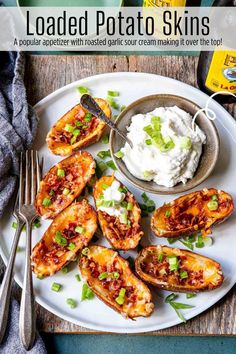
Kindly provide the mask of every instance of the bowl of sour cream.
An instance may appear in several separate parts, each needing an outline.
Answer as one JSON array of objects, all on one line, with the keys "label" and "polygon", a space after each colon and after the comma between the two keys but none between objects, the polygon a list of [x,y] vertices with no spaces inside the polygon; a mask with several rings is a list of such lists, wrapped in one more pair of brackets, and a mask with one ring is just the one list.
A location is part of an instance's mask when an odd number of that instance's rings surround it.
[{"label": "bowl of sour cream", "polygon": [[113,131],[111,132],[110,143],[110,147],[112,156],[118,169],[122,174],[127,179],[138,188],[152,193],[165,194],[181,193],[195,187],[201,183],[210,175],[213,170],[217,160],[219,152],[219,137],[214,124],[206,117],[205,113],[200,112],[194,124],[193,123],[194,114],[201,108],[194,103],[183,97],[173,95],[161,94],[144,97],[138,100],[129,105],[118,117],[116,121],[117,126],[121,131],[125,132],[133,144],[132,148],[126,143]]}]

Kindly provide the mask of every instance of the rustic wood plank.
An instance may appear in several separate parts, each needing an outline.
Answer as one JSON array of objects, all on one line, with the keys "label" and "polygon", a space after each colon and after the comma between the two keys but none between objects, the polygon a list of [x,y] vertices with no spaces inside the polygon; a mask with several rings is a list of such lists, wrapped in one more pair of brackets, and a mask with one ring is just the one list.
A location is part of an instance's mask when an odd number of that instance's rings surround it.
[{"label": "rustic wood plank", "polygon": [[[32,105],[55,90],[73,81],[96,74],[109,72],[120,71],[148,72],[174,78],[194,86],[196,86],[196,70],[198,58],[194,57],[160,56],[138,56],[132,55],[128,57],[124,56],[106,56],[83,55],[79,56],[28,56],[26,68],[25,79],[29,100]],[[197,317],[183,324],[164,330],[145,334],[147,335],[236,335],[236,320],[234,315],[236,307],[236,286],[228,294],[213,307]],[[80,327],[63,320],[37,305],[37,317],[39,330],[52,333],[99,333],[99,332]],[[236,105],[225,105],[229,112],[234,116],[236,115]],[[14,291],[18,299],[20,291],[19,287],[15,286]]]}]

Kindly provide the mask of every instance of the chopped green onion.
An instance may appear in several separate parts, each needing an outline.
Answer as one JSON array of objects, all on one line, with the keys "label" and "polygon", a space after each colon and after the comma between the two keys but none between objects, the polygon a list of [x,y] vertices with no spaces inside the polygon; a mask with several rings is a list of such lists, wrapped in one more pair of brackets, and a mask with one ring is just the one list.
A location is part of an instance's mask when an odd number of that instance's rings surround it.
[{"label": "chopped green onion", "polygon": [[218,201],[218,197],[215,193],[215,195],[212,195],[211,199],[213,200],[211,201]]},{"label": "chopped green onion", "polygon": [[191,149],[192,146],[192,142],[190,138],[188,137],[182,137],[181,140],[181,148],[185,149],[189,149],[187,150]]},{"label": "chopped green onion", "polygon": [[64,170],[59,168],[57,171],[57,176],[60,177],[65,177],[65,171]]},{"label": "chopped green onion", "polygon": [[127,209],[128,203],[128,202],[124,200],[120,203],[123,208]]},{"label": "chopped green onion", "polygon": [[153,173],[149,171],[144,171],[143,174],[143,176],[147,178],[153,175]]},{"label": "chopped green onion", "polygon": [[51,200],[48,198],[44,198],[42,204],[44,205],[42,206],[49,207],[51,204]]},{"label": "chopped green onion", "polygon": [[125,187],[119,187],[118,190],[120,193],[127,193],[128,191],[129,190]]},{"label": "chopped green onion", "polygon": [[17,222],[12,222],[12,228],[17,229],[18,225]]},{"label": "chopped green onion", "polygon": [[212,200],[208,202],[207,205],[208,209],[212,211],[216,211],[218,208],[218,202],[214,200]]},{"label": "chopped green onion", "polygon": [[146,139],[145,141],[146,145],[152,145],[152,140],[150,139]]},{"label": "chopped green onion", "polygon": [[204,245],[208,247],[210,247],[213,243],[213,241],[211,237],[207,237],[203,238]]},{"label": "chopped green onion", "polygon": [[66,124],[64,128],[64,130],[70,133],[73,133],[74,129],[74,127],[70,124]]},{"label": "chopped green onion", "polygon": [[160,130],[161,126],[161,118],[156,116],[152,116],[151,119],[151,124],[154,126],[155,130]]},{"label": "chopped green onion", "polygon": [[90,113],[86,113],[85,116],[84,121],[87,122],[91,122],[92,120],[92,114]]},{"label": "chopped green onion", "polygon": [[70,189],[66,188],[64,188],[63,193],[63,195],[67,196],[70,192]]},{"label": "chopped green onion", "polygon": [[111,107],[118,110],[120,106],[119,105],[114,99],[114,98],[108,96],[107,99],[107,101]]},{"label": "chopped green onion", "polygon": [[66,301],[66,302],[72,309],[77,307],[77,303],[74,299],[70,298],[69,297]]},{"label": "chopped green onion", "polygon": [[144,194],[143,192],[141,196],[144,201],[145,202],[146,202],[150,199],[149,198],[146,194],[145,191]]},{"label": "chopped green onion", "polygon": [[73,134],[74,137],[78,137],[81,133],[79,129],[74,129],[72,134]]},{"label": "chopped green onion", "polygon": [[37,218],[33,223],[33,227],[35,228],[39,228],[41,225],[40,219]]},{"label": "chopped green onion", "polygon": [[164,253],[160,253],[160,255],[159,253],[157,259],[160,264],[163,260],[164,258]]},{"label": "chopped green onion", "polygon": [[106,134],[102,136],[101,141],[103,144],[108,144],[109,142],[109,138],[108,134]]},{"label": "chopped green onion", "polygon": [[122,151],[119,151],[115,153],[114,156],[118,158],[118,159],[123,158],[124,154]]},{"label": "chopped green onion", "polygon": [[84,124],[80,121],[78,121],[75,123],[77,127],[82,127],[83,125]]},{"label": "chopped green onion", "polygon": [[85,228],[81,226],[77,226],[75,229],[75,232],[82,234],[85,232]]},{"label": "chopped green onion", "polygon": [[109,207],[107,208],[112,207],[116,204],[115,203],[113,200],[104,200],[101,205],[105,207]]},{"label": "chopped green onion", "polygon": [[103,173],[107,169],[107,165],[102,161],[98,162],[96,160],[96,174],[97,178],[98,178],[102,177]]},{"label": "chopped green onion", "polygon": [[61,270],[62,273],[64,274],[68,273],[68,267],[64,266]]},{"label": "chopped green onion", "polygon": [[125,296],[126,290],[125,288],[121,288],[118,296],[115,300],[119,305],[123,305],[125,300]]},{"label": "chopped green onion", "polygon": [[203,248],[204,246],[204,244],[203,239],[201,235],[198,235],[197,239],[197,243],[196,241],[195,246],[198,248]]},{"label": "chopped green onion", "polygon": [[50,190],[49,194],[50,196],[54,196],[55,192],[53,189],[51,190]]},{"label": "chopped green onion", "polygon": [[102,272],[104,273],[100,273],[98,277],[99,280],[103,280],[107,278],[108,277],[108,273],[106,272]]},{"label": "chopped green onion", "polygon": [[102,185],[103,190],[104,189],[106,189],[110,187],[110,186],[104,183]]},{"label": "chopped green onion", "polygon": [[169,244],[172,244],[176,242],[177,240],[178,242],[178,238],[174,238],[168,237],[167,240]]},{"label": "chopped green onion", "polygon": [[126,224],[127,226],[128,222],[128,218],[126,213],[125,215],[124,213],[120,215],[120,219],[121,223]]},{"label": "chopped green onion", "polygon": [[65,246],[67,245],[67,239],[63,237],[61,232],[59,231],[57,231],[56,234],[55,238],[55,242],[60,245]]},{"label": "chopped green onion", "polygon": [[120,95],[121,94],[117,91],[108,90],[107,93],[107,95],[112,97],[116,97]]},{"label": "chopped green onion", "polygon": [[51,287],[51,290],[57,292],[59,292],[61,290],[62,286],[61,284],[54,282]]},{"label": "chopped green onion", "polygon": [[193,293],[187,293],[186,296],[187,299],[189,299],[197,296],[197,294]]},{"label": "chopped green onion", "polygon": [[89,248],[87,247],[86,247],[82,250],[82,254],[85,256],[88,256],[90,252]]},{"label": "chopped green onion", "polygon": [[110,150],[106,150],[108,151],[99,151],[97,154],[97,156],[101,158],[102,159],[104,159],[108,157],[112,157],[111,156]]},{"label": "chopped green onion", "polygon": [[76,88],[77,92],[81,94],[81,95],[86,94],[90,93],[89,92],[89,89],[87,87],[83,86],[80,86]]},{"label": "chopped green onion", "polygon": [[188,278],[188,274],[187,271],[183,271],[181,272],[180,273],[180,278],[183,279]]},{"label": "chopped green onion", "polygon": [[81,280],[80,275],[78,274],[76,274],[75,277],[78,282],[82,281]]},{"label": "chopped green onion", "polygon": [[165,298],[165,303],[168,303],[176,299],[178,296],[177,294],[172,293]]},{"label": "chopped green onion", "polygon": [[76,245],[74,243],[70,243],[68,246],[68,248],[71,252],[72,251],[75,249]]},{"label": "chopped green onion", "polygon": [[115,279],[119,279],[120,276],[118,272],[112,272],[112,277]]},{"label": "chopped green onion", "polygon": [[187,304],[186,304],[175,302],[173,301],[179,296],[176,294],[172,293],[166,297],[165,302],[169,304],[175,311],[179,318],[184,322],[186,322],[186,320],[185,318],[179,310],[182,309],[189,309],[195,307]]},{"label": "chopped green onion", "polygon": [[81,301],[83,301],[87,299],[89,300],[93,298],[94,296],[93,292],[90,289],[87,285],[88,284],[84,283],[82,288]]},{"label": "chopped green onion", "polygon": [[172,214],[172,211],[171,210],[167,210],[165,213],[165,215],[168,219]]},{"label": "chopped green onion", "polygon": [[132,211],[133,209],[133,204],[130,202],[128,202],[126,210],[127,208],[128,211]]},{"label": "chopped green onion", "polygon": [[72,145],[76,142],[77,138],[78,137],[74,136],[70,139],[70,144]]},{"label": "chopped green onion", "polygon": [[106,165],[113,170],[117,170],[117,169],[113,161],[111,160],[110,160],[106,162]]},{"label": "chopped green onion", "polygon": [[178,257],[176,256],[168,256],[169,266],[170,271],[174,271],[178,270],[179,266],[178,261]]}]

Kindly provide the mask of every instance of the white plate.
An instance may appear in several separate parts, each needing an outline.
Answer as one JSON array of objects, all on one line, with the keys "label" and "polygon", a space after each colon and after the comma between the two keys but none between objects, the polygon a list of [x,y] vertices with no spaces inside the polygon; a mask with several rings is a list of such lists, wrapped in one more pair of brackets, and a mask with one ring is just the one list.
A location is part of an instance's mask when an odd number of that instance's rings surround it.
[{"label": "white plate", "polygon": [[[123,318],[96,298],[90,301],[80,301],[82,282],[77,282],[74,275],[78,272],[74,263],[71,271],[65,275],[60,272],[49,278],[39,280],[34,277],[34,284],[37,302],[53,313],[64,319],[76,324],[92,329],[120,333],[137,333],[163,329],[177,324],[181,322],[172,309],[164,303],[164,299],[168,292],[156,290],[152,290],[155,304],[155,312],[148,318],[139,318],[135,321],[127,320]],[[120,91],[119,103],[126,105],[143,96],[160,93],[178,94],[191,100],[204,107],[208,96],[193,87],[172,79],[150,74],[140,73],[113,73],[90,77],[68,85],[52,93],[37,104],[36,108],[40,118],[37,140],[35,146],[45,158],[45,171],[60,159],[50,154],[45,143],[45,136],[52,124],[68,110],[78,102],[79,98],[75,88],[80,85],[88,86],[94,96],[106,98],[107,90],[115,90]],[[186,318],[189,319],[199,314],[214,304],[226,294],[236,282],[236,259],[235,255],[236,243],[236,220],[235,213],[225,222],[215,227],[213,232],[214,242],[213,246],[195,250],[202,254],[213,258],[221,263],[225,277],[224,283],[219,289],[206,293],[199,294],[194,298],[187,300],[184,294],[179,296],[179,301],[195,305],[193,309],[182,311]],[[210,106],[217,115],[216,125],[219,132],[221,145],[219,160],[213,174],[198,189],[205,187],[214,187],[226,190],[236,198],[236,185],[235,181],[236,171],[235,157],[236,153],[236,124],[230,115],[216,102],[212,101]],[[8,258],[14,232],[11,226],[13,219],[7,212],[1,222],[0,250],[5,264]],[[15,280],[22,286],[24,262],[24,252],[17,253],[15,272]],[[151,243],[156,244],[168,244],[164,239],[159,239],[151,235],[149,228],[149,219],[144,219],[143,224],[146,235],[143,244]],[[178,196],[160,196],[150,195],[158,207]],[[46,220],[39,229],[34,231],[33,238],[33,245],[37,242],[50,223]],[[108,145],[97,144],[87,149],[95,156],[98,151],[108,149]],[[71,310],[65,302],[68,297],[78,299],[78,307]],[[58,293],[51,291],[51,285],[54,281],[63,284],[63,290]],[[137,191],[125,181],[124,182],[140,201],[141,191]],[[24,247],[25,234],[21,235],[20,246]],[[178,241],[174,246],[184,248],[184,246]],[[134,256],[136,252],[129,252],[124,255],[126,257],[130,254]],[[102,239],[103,245],[108,245],[106,241]],[[124,179],[117,173],[117,177],[121,180]]]}]

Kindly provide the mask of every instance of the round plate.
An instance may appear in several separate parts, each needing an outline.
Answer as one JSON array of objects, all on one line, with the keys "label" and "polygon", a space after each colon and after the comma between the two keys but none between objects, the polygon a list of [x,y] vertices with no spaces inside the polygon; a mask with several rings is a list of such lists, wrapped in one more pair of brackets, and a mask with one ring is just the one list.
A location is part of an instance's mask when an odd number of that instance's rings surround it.
[{"label": "round plate", "polygon": [[[34,277],[34,285],[37,302],[53,313],[66,320],[79,325],[96,330],[120,333],[137,333],[163,329],[177,324],[181,322],[172,308],[163,301],[168,292],[152,289],[155,306],[155,312],[148,318],[139,318],[135,321],[127,320],[123,318],[96,298],[90,301],[80,302],[82,282],[77,282],[74,275],[78,272],[77,266],[74,262],[70,267],[70,272],[64,275],[60,272],[51,277],[40,280]],[[94,96],[105,98],[108,90],[116,90],[120,92],[119,102],[126,105],[146,95],[162,93],[172,94],[176,93],[193,101],[201,107],[205,106],[208,96],[193,87],[172,79],[150,74],[140,73],[114,73],[90,77],[73,83],[58,90],[42,100],[35,106],[40,118],[40,122],[35,146],[45,158],[45,171],[62,158],[52,155],[47,148],[45,141],[46,134],[55,121],[80,100],[75,89],[78,86],[88,86]],[[235,255],[236,243],[236,219],[235,213],[226,221],[213,229],[214,244],[210,247],[206,247],[195,251],[212,258],[221,263],[225,277],[224,283],[220,288],[210,292],[198,294],[195,298],[188,300],[184,294],[180,295],[178,301],[194,305],[192,309],[182,311],[187,320],[194,317],[211,306],[224,296],[236,282],[236,259]],[[236,124],[230,115],[216,102],[212,101],[209,107],[215,111],[217,117],[216,126],[218,130],[221,144],[220,154],[213,174],[198,188],[213,187],[225,190],[236,198],[236,186],[235,182],[236,168],[235,162],[236,148]],[[13,219],[7,210],[0,224],[0,250],[5,264],[9,256],[10,248],[14,231],[11,226]],[[151,233],[149,225],[149,218],[142,219],[145,236],[142,241],[142,245],[153,244],[167,244],[167,240],[155,238]],[[15,280],[22,286],[24,264],[24,251],[17,253],[15,271]],[[33,245],[39,240],[51,221],[44,221],[41,227],[33,232]],[[149,195],[156,203],[158,207],[178,196]],[[134,188],[131,184],[126,182],[119,173],[116,173],[118,179],[124,182],[140,202],[142,191]],[[96,157],[98,151],[108,149],[108,145],[97,143],[87,149]],[[62,292],[57,293],[51,291],[51,286],[54,281],[63,284]],[[72,310],[66,303],[66,298],[73,298],[78,300],[78,307]],[[124,257],[135,256],[135,251],[125,253],[121,253]],[[24,248],[25,234],[21,235],[20,246]],[[174,245],[180,248],[186,248],[178,241]],[[107,242],[103,239],[97,242],[108,246]]]},{"label": "round plate", "polygon": [[[203,145],[203,149],[198,167],[193,178],[188,180],[186,184],[180,183],[173,187],[167,187],[156,184],[154,181],[147,181],[136,178],[130,173],[122,159],[118,159],[113,155],[124,146],[124,142],[115,131],[111,131],[110,142],[111,154],[120,172],[137,188],[139,188],[151,193],[162,194],[175,194],[185,192],[197,186],[205,180],[210,175],[214,168],[218,158],[219,152],[219,138],[214,124],[206,117],[205,113],[201,112],[197,117],[196,122],[206,136],[206,144]],[[141,113],[144,114],[152,111],[158,107],[170,107],[177,106],[188,113],[193,117],[201,109],[195,103],[183,97],[172,95],[157,94],[146,96],[130,104],[118,117],[116,121],[118,128],[126,134],[127,132],[127,126],[130,126],[132,117],[137,114]]]}]

